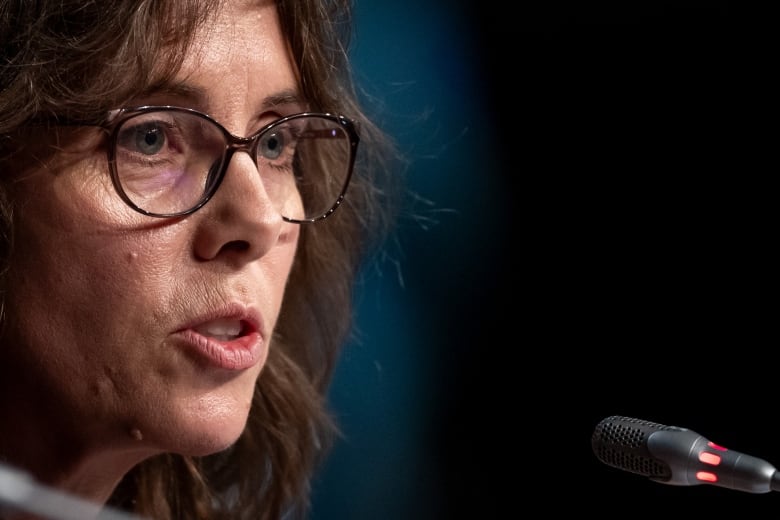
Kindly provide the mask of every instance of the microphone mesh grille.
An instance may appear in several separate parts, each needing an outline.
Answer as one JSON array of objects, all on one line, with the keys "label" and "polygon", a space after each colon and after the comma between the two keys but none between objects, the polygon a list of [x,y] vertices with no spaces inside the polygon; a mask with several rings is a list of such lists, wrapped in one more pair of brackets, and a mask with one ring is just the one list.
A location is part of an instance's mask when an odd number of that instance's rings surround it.
[{"label": "microphone mesh grille", "polygon": [[653,457],[647,449],[647,437],[654,432],[674,428],[653,422],[621,416],[612,416],[604,419],[597,425],[591,440],[593,450],[598,459],[608,465],[627,471],[663,481],[671,478],[671,470],[667,464]]}]

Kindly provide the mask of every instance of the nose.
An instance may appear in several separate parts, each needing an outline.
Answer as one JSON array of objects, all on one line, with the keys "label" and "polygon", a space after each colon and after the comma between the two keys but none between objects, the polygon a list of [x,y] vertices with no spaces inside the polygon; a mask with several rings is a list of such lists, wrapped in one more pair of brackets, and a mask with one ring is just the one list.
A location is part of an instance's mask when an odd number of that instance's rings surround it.
[{"label": "nose", "polygon": [[225,173],[219,188],[206,205],[192,216],[198,218],[198,228],[194,243],[195,253],[198,258],[205,260],[223,258],[235,264],[245,263],[261,257],[283,238],[282,231],[292,225],[284,221],[267,195],[254,161],[247,151],[240,150],[228,155]]}]

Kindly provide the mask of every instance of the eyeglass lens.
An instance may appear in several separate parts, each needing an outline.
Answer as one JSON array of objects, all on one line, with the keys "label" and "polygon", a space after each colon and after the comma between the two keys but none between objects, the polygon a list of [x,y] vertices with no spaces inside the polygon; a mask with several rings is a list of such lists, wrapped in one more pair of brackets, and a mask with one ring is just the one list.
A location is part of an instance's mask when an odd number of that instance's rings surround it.
[{"label": "eyeglass lens", "polygon": [[[226,131],[209,119],[195,112],[172,110],[157,110],[136,114],[123,121],[115,131],[114,144],[114,170],[123,194],[131,204],[146,212],[157,215],[181,214],[193,209],[211,196],[219,184],[229,158],[229,137]],[[318,115],[305,115],[280,122],[266,129],[255,139],[251,154],[254,158],[267,196],[281,215],[295,221],[320,217],[332,208],[343,191],[349,174],[351,157],[351,136],[335,121]]]}]

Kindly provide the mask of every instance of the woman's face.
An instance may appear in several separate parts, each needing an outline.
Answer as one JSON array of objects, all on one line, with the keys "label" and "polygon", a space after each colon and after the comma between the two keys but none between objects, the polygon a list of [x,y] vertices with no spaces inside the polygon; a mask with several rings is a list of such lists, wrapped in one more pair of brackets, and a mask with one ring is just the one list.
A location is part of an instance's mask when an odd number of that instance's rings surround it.
[{"label": "woman's face", "polygon": [[[46,428],[72,430],[64,439],[85,450],[129,451],[148,455],[162,450],[198,455],[222,450],[235,441],[245,426],[255,384],[265,362],[299,236],[299,225],[284,222],[269,202],[251,157],[243,151],[233,156],[220,189],[202,209],[182,219],[160,219],[141,215],[124,204],[111,186],[103,147],[78,154],[70,148],[18,179],[10,190],[16,203],[14,250],[5,298],[7,325],[0,354],[0,380],[14,381],[20,421],[44,421]],[[250,7],[230,5],[198,38],[172,88],[133,100],[132,104],[182,105],[210,114],[235,135],[248,135],[275,119],[305,109],[293,94],[298,93],[296,76],[272,3]]]}]

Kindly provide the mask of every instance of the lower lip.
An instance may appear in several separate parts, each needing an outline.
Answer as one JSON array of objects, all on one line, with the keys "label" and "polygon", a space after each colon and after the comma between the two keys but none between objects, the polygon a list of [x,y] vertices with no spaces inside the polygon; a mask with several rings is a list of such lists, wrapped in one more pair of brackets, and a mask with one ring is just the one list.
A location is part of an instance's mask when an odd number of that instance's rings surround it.
[{"label": "lower lip", "polygon": [[210,365],[219,368],[235,371],[241,371],[255,366],[261,360],[262,348],[262,342],[260,334],[256,332],[228,341],[219,340],[201,335],[191,330],[184,330],[179,333],[179,337],[185,341],[187,347]]}]

